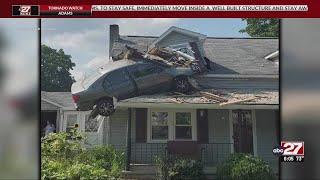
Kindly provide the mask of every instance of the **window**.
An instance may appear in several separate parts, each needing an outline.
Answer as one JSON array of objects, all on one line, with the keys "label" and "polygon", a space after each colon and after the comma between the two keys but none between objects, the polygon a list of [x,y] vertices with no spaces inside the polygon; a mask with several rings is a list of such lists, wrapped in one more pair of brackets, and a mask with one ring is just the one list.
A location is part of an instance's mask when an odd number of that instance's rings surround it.
[{"label": "window", "polygon": [[84,79],[83,84],[85,87],[89,87],[91,85],[97,80],[101,77],[101,73],[97,71],[94,72],[94,73],[89,76],[89,77]]},{"label": "window", "polygon": [[176,123],[175,124],[175,138],[178,139],[192,139],[192,131],[191,116],[191,112],[177,112],[175,118]]},{"label": "window", "polygon": [[75,125],[78,124],[77,115],[78,114],[68,114],[66,120],[66,132],[70,132],[71,129],[75,128]]},{"label": "window", "polygon": [[[111,85],[116,85],[120,84],[129,80],[129,79],[125,70],[125,68],[124,68],[110,72],[110,74],[106,76],[105,81],[105,83],[111,83],[113,84]],[[106,85],[108,84],[106,84],[104,84]]]},{"label": "window", "polygon": [[159,67],[148,64],[142,64],[135,66],[131,71],[133,76],[135,79],[143,77],[149,75],[156,73],[158,73],[162,71],[163,70]]},{"label": "window", "polygon": [[154,140],[164,140],[168,139],[169,130],[168,123],[168,112],[152,112],[151,117],[151,139]]},{"label": "window", "polygon": [[98,128],[99,124],[97,118],[93,119],[91,117],[89,120],[89,114],[85,115],[85,132],[97,132],[99,127]]},{"label": "window", "polygon": [[197,135],[196,128],[196,110],[177,110],[175,111],[167,109],[151,109],[149,112],[149,117],[148,124],[149,122],[148,139],[149,142],[160,142],[158,141],[164,142],[168,140],[196,140]]}]

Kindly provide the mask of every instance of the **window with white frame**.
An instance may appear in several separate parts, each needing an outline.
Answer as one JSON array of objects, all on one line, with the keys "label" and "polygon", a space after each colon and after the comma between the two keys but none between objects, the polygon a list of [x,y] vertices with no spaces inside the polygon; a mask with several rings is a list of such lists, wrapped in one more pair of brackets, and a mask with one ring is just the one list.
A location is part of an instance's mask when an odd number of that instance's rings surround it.
[{"label": "window with white frame", "polygon": [[175,139],[192,139],[192,129],[191,116],[191,112],[176,112],[175,115]]},{"label": "window with white frame", "polygon": [[151,112],[151,139],[154,140],[166,140],[168,139],[169,131],[168,121],[169,117],[169,113],[167,112]]},{"label": "window with white frame", "polygon": [[78,124],[78,119],[76,118],[78,118],[77,114],[68,114],[66,118],[66,132],[70,132],[71,129],[75,128],[75,125]]},{"label": "window with white frame", "polygon": [[90,114],[86,114],[85,117],[85,132],[97,132],[99,127],[99,123],[97,119],[98,118],[89,118]]},{"label": "window with white frame", "polygon": [[196,110],[162,110],[152,109],[148,112],[150,113],[149,124],[150,131],[149,132],[148,138],[150,142],[154,142],[172,140],[196,140]]}]

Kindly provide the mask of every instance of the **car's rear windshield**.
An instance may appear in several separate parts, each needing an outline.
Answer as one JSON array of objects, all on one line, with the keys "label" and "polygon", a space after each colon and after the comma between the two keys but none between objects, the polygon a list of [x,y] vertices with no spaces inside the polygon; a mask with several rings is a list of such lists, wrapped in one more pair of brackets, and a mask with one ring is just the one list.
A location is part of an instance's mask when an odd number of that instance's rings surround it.
[{"label": "car's rear windshield", "polygon": [[101,73],[98,71],[94,71],[94,72],[84,79],[83,84],[83,86],[87,87],[94,83],[95,81],[99,79],[100,76],[101,78]]}]

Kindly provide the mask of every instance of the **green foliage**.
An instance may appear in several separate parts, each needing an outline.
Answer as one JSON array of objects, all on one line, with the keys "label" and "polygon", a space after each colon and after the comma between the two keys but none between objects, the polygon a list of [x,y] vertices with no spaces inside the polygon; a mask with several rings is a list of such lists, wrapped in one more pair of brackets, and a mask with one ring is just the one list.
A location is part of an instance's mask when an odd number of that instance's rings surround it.
[{"label": "green foliage", "polygon": [[88,149],[84,148],[83,145],[85,140],[82,134],[72,130],[71,133],[67,133],[63,132],[59,133],[52,133],[42,139],[41,146],[41,179],[115,179],[119,177],[124,164],[124,153],[117,152],[113,147],[107,146],[99,146]]},{"label": "green foliage", "polygon": [[71,86],[74,81],[69,71],[72,70],[75,65],[71,60],[71,56],[64,53],[65,52],[61,49],[59,50],[53,49],[45,45],[41,45],[41,90],[44,91],[54,91],[69,92],[71,88]]},{"label": "green foliage", "polygon": [[247,33],[249,36],[254,37],[278,37],[279,35],[279,19],[265,18],[243,18],[242,20],[247,22],[247,24],[246,28],[240,30],[239,32],[243,33]]},{"label": "green foliage", "polygon": [[275,179],[275,177],[272,170],[268,164],[261,159],[257,157],[255,157],[249,154],[233,154],[227,161],[222,164],[219,165],[217,169],[217,179],[222,180],[270,180]]},{"label": "green foliage", "polygon": [[199,180],[204,179],[203,168],[202,162],[195,160],[178,157],[172,157],[168,158],[164,157],[158,157],[160,158],[156,158],[156,163],[158,170],[158,175],[159,179],[166,180]]}]

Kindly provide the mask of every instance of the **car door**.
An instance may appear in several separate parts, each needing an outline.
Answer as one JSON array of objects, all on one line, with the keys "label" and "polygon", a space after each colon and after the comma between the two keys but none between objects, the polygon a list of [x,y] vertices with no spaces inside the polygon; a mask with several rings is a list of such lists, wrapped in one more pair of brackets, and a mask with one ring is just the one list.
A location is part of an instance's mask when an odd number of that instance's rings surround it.
[{"label": "car door", "polygon": [[155,93],[159,91],[158,87],[159,88],[163,82],[162,72],[164,72],[163,68],[150,63],[146,63],[142,64],[138,64],[128,69],[130,74],[133,78],[136,83],[138,90],[139,94],[150,94]]},{"label": "car door", "polygon": [[130,79],[127,71],[126,68],[121,68],[111,72],[106,76],[103,85],[104,83],[104,88],[107,93],[111,95],[109,96],[114,96],[119,99],[125,99],[134,96],[136,89],[134,84],[131,79]]}]

